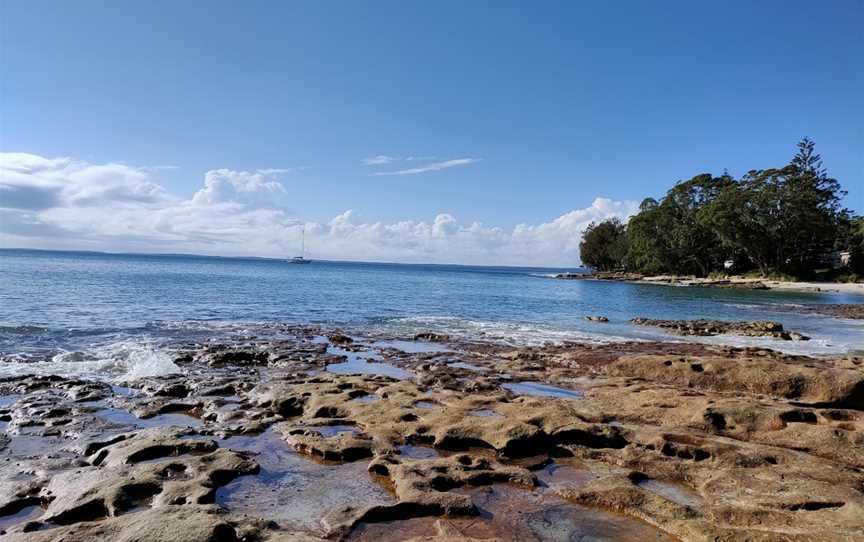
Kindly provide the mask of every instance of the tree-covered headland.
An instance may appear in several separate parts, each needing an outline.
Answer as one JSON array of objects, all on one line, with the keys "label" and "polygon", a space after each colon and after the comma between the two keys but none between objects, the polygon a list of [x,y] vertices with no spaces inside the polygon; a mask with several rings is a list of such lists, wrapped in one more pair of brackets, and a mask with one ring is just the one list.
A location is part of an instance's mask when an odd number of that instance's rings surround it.
[{"label": "tree-covered headland", "polygon": [[845,193],[837,180],[829,176],[811,139],[805,138],[798,143],[798,151],[788,164],[779,168],[751,170],[737,180],[727,173],[717,176],[705,173],[677,183],[661,200],[644,199],[638,212],[626,224],[616,219],[591,224],[584,233],[580,248],[583,265],[599,271],[627,271],[650,275],[665,274],[706,276],[715,272],[753,272],[761,275],[811,279],[821,272],[824,278],[834,279],[843,274],[854,279],[864,274],[864,217],[855,217],[840,204]]}]

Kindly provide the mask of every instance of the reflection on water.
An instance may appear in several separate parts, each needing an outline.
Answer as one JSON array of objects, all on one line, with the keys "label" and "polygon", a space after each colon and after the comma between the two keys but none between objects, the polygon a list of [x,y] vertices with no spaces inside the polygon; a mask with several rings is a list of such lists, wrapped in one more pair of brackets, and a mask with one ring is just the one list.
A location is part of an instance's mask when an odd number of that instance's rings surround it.
[{"label": "reflection on water", "polygon": [[14,513],[6,515],[0,515],[0,532],[15,525],[36,520],[42,516],[44,512],[44,508],[38,504],[27,506]]},{"label": "reflection on water", "polygon": [[482,417],[502,417],[502,415],[495,411],[490,409],[478,409],[470,411],[468,414],[471,416]]},{"label": "reflection on water", "polygon": [[308,426],[308,428],[317,432],[322,436],[328,438],[336,436],[340,434],[347,433],[354,435],[356,435],[360,433],[359,429],[355,426],[351,425],[330,425],[328,426]]},{"label": "reflection on water", "polygon": [[255,517],[271,518],[284,528],[321,533],[323,529],[321,521],[328,513],[345,508],[392,504],[395,500],[383,487],[373,481],[366,469],[367,462],[360,461],[339,465],[324,465],[299,455],[286,444],[276,428],[271,428],[258,437],[234,437],[219,441],[220,446],[239,451],[253,452],[253,458],[261,467],[260,474],[239,477],[217,491],[216,502],[233,513],[249,514]]},{"label": "reflection on water", "polygon": [[382,375],[401,380],[411,379],[414,374],[409,371],[381,361],[369,361],[372,360],[380,360],[379,356],[373,352],[354,352],[339,348],[331,347],[328,352],[346,357],[346,361],[327,365],[326,371],[337,374],[365,374]]},{"label": "reflection on water", "polygon": [[457,361],[459,362],[452,362],[447,365],[451,367],[463,369],[476,372],[484,372],[489,370],[488,368],[481,366],[472,364],[465,362]]},{"label": "reflection on water", "polygon": [[438,344],[422,341],[392,340],[375,342],[371,346],[375,348],[391,348],[408,353],[439,353],[448,352],[449,350],[446,346]]},{"label": "reflection on water", "polygon": [[203,424],[200,419],[185,414],[177,413],[168,413],[155,416],[147,419],[139,418],[126,410],[108,407],[103,409],[97,410],[94,414],[118,425],[131,426],[137,428],[146,428],[170,426],[187,427],[199,427]]},{"label": "reflection on water", "polygon": [[645,479],[638,482],[638,485],[642,488],[657,494],[671,501],[681,505],[696,508],[702,505],[702,498],[693,490],[680,484],[652,479]]},{"label": "reflection on water", "polygon": [[352,399],[351,402],[362,403],[373,403],[381,400],[380,396],[373,394],[368,394]]},{"label": "reflection on water", "polygon": [[518,383],[510,383],[502,384],[503,387],[518,395],[525,395],[559,397],[571,399],[581,399],[584,395],[579,391],[571,390],[538,382],[520,382]]},{"label": "reflection on water", "polygon": [[406,445],[398,446],[399,454],[404,457],[414,459],[433,459],[439,457],[439,453],[433,448],[424,446]]},{"label": "reflection on water", "polygon": [[568,503],[551,492],[540,489],[533,491],[503,484],[454,490],[470,496],[480,512],[479,517],[459,518],[419,518],[407,520],[361,524],[348,540],[375,542],[386,540],[421,539],[438,535],[441,529],[473,538],[543,542],[574,541],[611,541],[670,542],[675,539],[640,521],[595,509],[591,509]]}]

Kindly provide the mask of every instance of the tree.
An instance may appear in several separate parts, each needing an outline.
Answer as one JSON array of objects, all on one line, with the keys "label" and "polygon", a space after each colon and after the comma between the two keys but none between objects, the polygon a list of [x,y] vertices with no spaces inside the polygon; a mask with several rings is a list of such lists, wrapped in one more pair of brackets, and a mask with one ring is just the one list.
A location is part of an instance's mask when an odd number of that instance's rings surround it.
[{"label": "tree", "polygon": [[[706,173],[678,183],[659,201],[648,197],[641,203],[639,213],[632,217],[626,227],[592,224],[584,237],[582,246],[583,262],[598,269],[614,268],[623,263],[626,269],[647,274],[708,275],[711,271],[723,269],[723,261],[734,256],[738,268],[757,267],[764,276],[778,271],[800,277],[814,273],[830,252],[836,250],[850,250],[854,269],[864,268],[864,229],[860,218],[853,221],[839,203],[845,194],[837,180],[829,177],[811,139],[805,137],[797,144],[797,152],[788,164],[779,168],[751,170],[738,181],[725,172],[719,178]],[[611,244],[611,239],[623,231],[627,232],[625,242]],[[623,260],[616,251],[625,249]]]},{"label": "tree", "polygon": [[724,258],[724,250],[720,238],[710,225],[706,223],[702,214],[703,209],[715,199],[725,186],[735,183],[727,174],[717,178],[709,174],[700,174],[689,180],[677,183],[660,202],[649,198],[642,202],[639,214],[632,218],[628,226],[628,252],[626,261],[629,268],[647,274],[668,273],[706,276],[712,270],[720,266]]},{"label": "tree", "polygon": [[775,270],[801,276],[811,273],[821,257],[830,252],[840,232],[841,224],[847,212],[840,207],[840,199],[844,194],[837,180],[828,177],[812,141],[806,138],[798,143],[798,152],[786,167],[749,171],[739,182],[723,185],[714,201],[707,205],[702,214],[703,222],[715,231],[727,249],[744,252],[764,276]]},{"label": "tree", "polygon": [[716,178],[709,174],[701,174],[688,181],[680,182],[668,192],[661,205],[667,207],[672,217],[672,224],[668,232],[672,258],[671,265],[677,274],[692,274],[707,276],[711,271],[720,267],[724,259],[724,253],[720,237],[705,220],[703,210],[715,200],[724,187],[734,184],[734,180],[727,175]]},{"label": "tree", "polygon": [[823,166],[820,155],[815,152],[815,142],[805,137],[798,144],[798,151],[788,166],[793,170],[787,179],[784,196],[786,201],[785,227],[787,259],[779,264],[796,275],[806,274],[816,265],[820,258],[834,249],[844,221],[848,218],[846,210],[841,208],[840,201],[845,194],[837,180],[829,177]]},{"label": "tree", "polygon": [[614,218],[599,223],[591,222],[583,234],[583,238],[580,244],[580,255],[583,265],[599,271],[610,271],[622,268],[627,249],[626,227],[619,219]]},{"label": "tree", "polygon": [[864,275],[864,217],[860,216],[856,217],[851,217],[843,222],[843,233],[837,248],[840,250],[848,250],[850,254],[849,269],[855,273],[860,275]]},{"label": "tree", "polygon": [[719,193],[717,198],[702,211],[703,222],[711,227],[717,233],[726,248],[742,252],[756,265],[763,276],[768,274],[777,261],[776,246],[778,219],[778,170],[754,170],[749,172],[737,183],[727,186]]},{"label": "tree", "polygon": [[668,214],[663,211],[656,200],[649,198],[642,202],[639,213],[631,218],[627,226],[627,245],[628,249],[625,260],[625,265],[627,269],[650,275],[669,272],[671,257],[668,247],[666,232],[671,225]]}]

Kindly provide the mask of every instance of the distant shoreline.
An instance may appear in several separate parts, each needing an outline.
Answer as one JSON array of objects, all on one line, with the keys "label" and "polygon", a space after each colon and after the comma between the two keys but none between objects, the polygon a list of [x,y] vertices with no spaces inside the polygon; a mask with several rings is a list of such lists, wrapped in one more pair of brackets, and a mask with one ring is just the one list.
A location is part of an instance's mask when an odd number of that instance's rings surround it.
[{"label": "distant shoreline", "polygon": [[669,275],[651,276],[644,277],[633,273],[603,273],[591,274],[563,273],[552,277],[561,280],[589,280],[651,284],[681,287],[721,288],[755,290],[774,290],[791,292],[814,293],[836,293],[864,295],[864,283],[857,283],[794,281],[783,281],[735,276],[724,279],[716,279],[673,276]]},{"label": "distant shoreline", "polygon": [[[0,254],[18,252],[28,252],[51,255],[72,255],[95,256],[155,258],[179,258],[247,261],[262,262],[285,262],[289,257],[235,255],[218,255],[194,253],[127,252],[120,252],[89,250],[61,249],[47,249],[20,247],[0,247]],[[526,270],[548,271],[551,277],[556,273],[567,273],[574,269],[582,269],[578,267],[532,266],[486,264],[447,263],[433,262],[409,261],[404,262],[390,261],[338,259],[309,257],[313,261],[319,263],[335,264],[401,266],[475,269]]]}]

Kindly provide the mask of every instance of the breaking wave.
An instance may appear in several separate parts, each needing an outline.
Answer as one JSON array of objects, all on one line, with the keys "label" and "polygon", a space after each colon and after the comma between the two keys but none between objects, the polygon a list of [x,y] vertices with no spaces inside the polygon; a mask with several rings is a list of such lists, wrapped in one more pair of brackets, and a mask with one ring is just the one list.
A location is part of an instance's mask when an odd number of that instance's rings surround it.
[{"label": "breaking wave", "polygon": [[67,377],[88,378],[114,382],[152,376],[156,376],[181,372],[180,368],[174,363],[170,354],[148,339],[128,339],[121,341],[97,346],[79,351],[63,351],[53,355],[49,360],[28,362],[11,360],[0,364],[0,376],[7,377],[27,374],[50,375],[58,375]]},{"label": "breaking wave", "polygon": [[622,335],[558,328],[553,326],[538,324],[475,320],[445,316],[414,316],[386,319],[380,326],[382,331],[399,335],[409,335],[424,331],[434,331],[465,338],[479,338],[501,343],[522,346],[540,345],[548,342],[557,343],[575,341],[601,344],[629,340],[642,340],[637,337],[629,337]]},{"label": "breaking wave", "polygon": [[587,324],[588,329],[569,329],[539,324],[486,321],[444,316],[414,316],[387,319],[381,323],[379,331],[405,336],[424,331],[444,333],[457,337],[486,339],[495,342],[517,346],[530,346],[548,343],[579,342],[599,344],[628,341],[698,342],[732,346],[766,348],[790,354],[813,355],[839,354],[861,350],[863,346],[855,334],[839,334],[831,338],[805,330],[812,338],[808,341],[790,341],[767,337],[750,337],[731,335],[721,335],[710,337],[692,337],[671,335],[660,329],[632,325],[628,322],[615,322],[601,325]]}]

